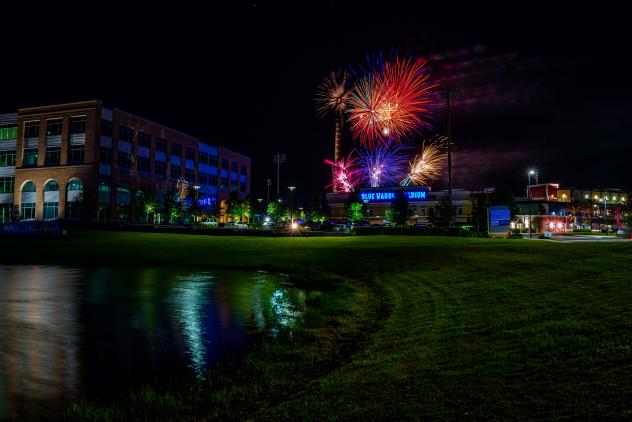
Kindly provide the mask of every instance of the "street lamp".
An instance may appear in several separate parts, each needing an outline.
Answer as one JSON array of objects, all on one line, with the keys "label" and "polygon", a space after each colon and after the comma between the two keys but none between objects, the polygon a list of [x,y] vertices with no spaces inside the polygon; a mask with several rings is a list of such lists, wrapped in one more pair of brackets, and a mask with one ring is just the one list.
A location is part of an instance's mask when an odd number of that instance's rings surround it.
[{"label": "street lamp", "polygon": [[197,217],[198,199],[200,186],[196,185],[193,186],[193,187],[195,191],[195,203],[193,208],[194,210],[194,224],[197,223]]},{"label": "street lamp", "polygon": [[607,217],[607,206],[608,196],[605,196],[600,200],[604,202],[604,220],[605,224],[604,224],[606,231],[607,234],[608,232],[608,227],[607,222],[608,224]]},{"label": "street lamp", "polygon": [[290,204],[290,211],[291,229],[296,231],[297,227],[293,220],[293,191],[297,188],[294,186],[289,186],[288,188],[290,192],[290,196],[289,200]]},{"label": "street lamp", "polygon": [[532,196],[530,186],[531,188],[531,176],[535,174],[537,178],[537,173],[535,170],[531,169],[529,170],[528,171],[528,188],[527,192],[529,204],[529,238],[533,237],[532,236],[532,211],[531,207],[532,201]]}]

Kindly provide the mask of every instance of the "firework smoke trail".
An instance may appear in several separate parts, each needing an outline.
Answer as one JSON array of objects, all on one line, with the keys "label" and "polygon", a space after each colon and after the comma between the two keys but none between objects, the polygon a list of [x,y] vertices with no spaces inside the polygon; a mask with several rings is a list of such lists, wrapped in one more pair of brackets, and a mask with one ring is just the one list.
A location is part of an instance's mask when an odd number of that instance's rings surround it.
[{"label": "firework smoke trail", "polygon": [[442,174],[442,166],[446,158],[446,154],[445,150],[448,141],[446,136],[437,136],[428,142],[423,143],[420,153],[416,155],[410,163],[410,170],[408,176],[401,181],[401,186],[418,185],[426,185],[430,182],[435,180]]},{"label": "firework smoke trail", "polygon": [[405,158],[404,154],[408,147],[396,144],[394,145],[378,145],[372,149],[365,149],[362,151],[358,151],[360,164],[364,178],[371,187],[375,187],[396,185],[401,176],[406,173],[405,164]]},{"label": "firework smoke trail", "polygon": [[358,162],[357,158],[354,157],[350,154],[345,160],[344,158],[336,162],[326,159],[325,163],[331,166],[334,174],[333,183],[334,191],[343,192],[352,192],[356,186],[360,183],[361,171],[357,166]]},{"label": "firework smoke trail", "polygon": [[437,85],[430,83],[425,59],[401,59],[395,56],[392,60],[381,63],[378,68],[372,71],[357,82],[348,100],[348,111],[352,134],[354,139],[359,140],[362,145],[372,146],[379,141],[385,143],[389,140],[396,141],[412,132],[418,132],[423,128],[429,128],[430,108]]}]

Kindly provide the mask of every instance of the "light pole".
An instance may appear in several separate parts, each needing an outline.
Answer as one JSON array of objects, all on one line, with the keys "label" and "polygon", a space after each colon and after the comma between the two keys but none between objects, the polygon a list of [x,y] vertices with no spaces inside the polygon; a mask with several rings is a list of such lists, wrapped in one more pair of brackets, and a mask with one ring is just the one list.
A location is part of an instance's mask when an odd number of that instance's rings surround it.
[{"label": "light pole", "polygon": [[607,204],[608,196],[604,196],[602,199],[602,200],[604,203],[604,224],[606,232],[606,234],[608,233],[607,216]]},{"label": "light pole", "polygon": [[194,211],[194,224],[198,223],[197,222],[197,214],[198,202],[198,198],[200,186],[196,185],[193,186],[193,187],[195,191],[195,201],[193,209]]},{"label": "light pole", "polygon": [[531,169],[528,172],[528,188],[527,192],[529,204],[529,238],[533,237],[532,236],[532,211],[531,206],[532,202],[532,198],[530,186],[531,180],[531,175],[532,175],[536,174],[535,170]]},{"label": "light pole", "polygon": [[290,192],[289,204],[290,208],[290,221],[291,219],[290,227],[293,231],[296,228],[294,224],[293,217],[293,191],[297,188],[294,186],[289,186],[288,188]]}]

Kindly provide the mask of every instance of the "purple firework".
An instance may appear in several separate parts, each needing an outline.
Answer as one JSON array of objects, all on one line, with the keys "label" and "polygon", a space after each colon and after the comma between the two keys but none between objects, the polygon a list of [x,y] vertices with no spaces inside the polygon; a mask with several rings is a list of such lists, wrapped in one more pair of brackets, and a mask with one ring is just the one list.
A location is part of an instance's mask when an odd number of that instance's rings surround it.
[{"label": "purple firework", "polygon": [[391,186],[398,185],[402,175],[406,173],[406,157],[405,153],[408,148],[404,144],[377,144],[374,148],[370,149],[359,150],[360,162],[364,178],[371,187]]}]

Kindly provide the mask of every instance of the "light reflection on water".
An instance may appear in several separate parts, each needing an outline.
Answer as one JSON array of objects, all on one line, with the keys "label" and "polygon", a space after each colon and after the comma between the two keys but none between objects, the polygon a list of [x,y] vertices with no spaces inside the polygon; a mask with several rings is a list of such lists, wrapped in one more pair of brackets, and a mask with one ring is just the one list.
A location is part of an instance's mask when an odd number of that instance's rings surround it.
[{"label": "light reflection on water", "polygon": [[261,333],[273,336],[284,330],[290,334],[305,311],[305,292],[284,284],[281,277],[263,273],[223,272],[188,274],[172,270],[113,268],[86,270],[58,267],[26,266],[0,266],[0,420],[32,419],[60,415],[68,404],[82,399],[125,392],[130,385],[141,385],[158,377],[180,376],[188,372],[200,375],[212,364],[244,349],[251,335]]}]

